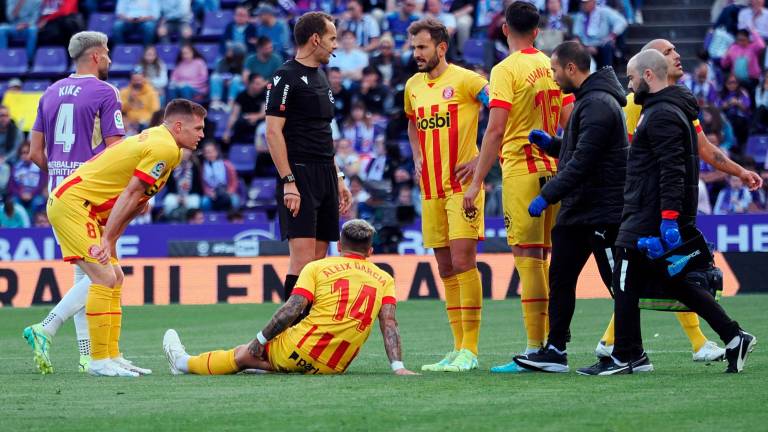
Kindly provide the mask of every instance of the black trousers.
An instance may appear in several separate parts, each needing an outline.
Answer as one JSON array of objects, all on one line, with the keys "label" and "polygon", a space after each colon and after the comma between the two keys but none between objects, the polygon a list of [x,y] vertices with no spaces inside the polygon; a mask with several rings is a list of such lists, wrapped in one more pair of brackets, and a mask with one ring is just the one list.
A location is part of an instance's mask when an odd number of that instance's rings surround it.
[{"label": "black trousers", "polygon": [[548,342],[560,350],[565,350],[568,337],[568,333],[575,308],[577,280],[590,255],[594,255],[601,277],[607,288],[610,288],[614,256],[613,246],[616,238],[619,226],[615,224],[605,225],[564,225],[556,224],[552,231],[552,254],[549,275],[550,294],[548,312],[550,323]]},{"label": "black trousers", "polygon": [[[617,247],[613,278],[613,291],[615,295],[615,344],[612,356],[623,362],[636,359],[643,355],[640,314],[640,310],[638,306],[639,296],[645,285],[662,283],[655,276],[649,260],[638,249],[632,249]],[[706,321],[726,344],[739,334],[739,324],[732,320],[709,292],[681,284],[669,287],[673,296]]]}]

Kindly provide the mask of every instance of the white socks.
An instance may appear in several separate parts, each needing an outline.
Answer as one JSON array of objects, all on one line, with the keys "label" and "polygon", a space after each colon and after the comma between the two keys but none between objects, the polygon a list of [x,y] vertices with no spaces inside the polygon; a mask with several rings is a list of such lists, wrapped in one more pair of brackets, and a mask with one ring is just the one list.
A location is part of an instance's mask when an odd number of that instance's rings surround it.
[{"label": "white socks", "polygon": [[176,359],[175,363],[175,367],[180,371],[184,372],[185,373],[189,373],[188,361],[189,361],[190,356],[186,354],[181,356],[180,356]]},{"label": "white socks", "polygon": [[61,326],[68,319],[80,311],[82,311],[82,316],[75,319],[76,330],[78,340],[89,339],[87,323],[84,308],[91,282],[89,278],[84,274],[80,268],[76,266],[75,271],[75,282],[73,286],[53,309],[43,322],[43,328],[51,337],[55,336]]}]

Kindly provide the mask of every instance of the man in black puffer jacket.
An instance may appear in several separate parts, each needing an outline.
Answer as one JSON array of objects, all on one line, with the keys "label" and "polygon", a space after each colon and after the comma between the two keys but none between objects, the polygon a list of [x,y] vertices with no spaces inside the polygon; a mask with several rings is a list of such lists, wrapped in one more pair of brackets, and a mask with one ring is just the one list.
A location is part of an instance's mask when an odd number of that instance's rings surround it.
[{"label": "man in black puffer jacket", "polygon": [[[631,59],[627,67],[630,84],[635,92],[635,101],[643,107],[628,159],[622,219],[616,243],[616,262],[613,275],[613,291],[615,295],[616,338],[613,355],[588,368],[579,369],[579,373],[587,375],[609,375],[652,371],[653,367],[643,348],[640,327],[639,295],[649,286],[665,286],[669,293],[707,321],[726,345],[727,372],[740,372],[749,351],[757,340],[753,336],[741,330],[737,322],[732,321],[707,290],[687,282],[688,278],[668,279],[656,271],[656,266],[638,247],[638,239],[655,236],[659,246],[671,251],[700,234],[695,225],[698,199],[698,172],[699,162],[695,131],[691,123],[697,116],[697,103],[691,93],[684,89],[667,84],[667,64],[662,54],[655,50],[645,50]],[[685,257],[673,257],[692,261],[695,254]],[[704,271],[703,267],[685,272]]]},{"label": "man in black puffer jacket", "polygon": [[558,174],[543,186],[540,195],[529,205],[530,216],[538,217],[548,205],[561,202],[560,212],[552,232],[552,259],[549,272],[550,296],[548,311],[550,327],[547,345],[536,353],[515,357],[515,362],[521,367],[535,371],[568,372],[566,349],[569,328],[575,308],[577,280],[590,255],[594,255],[603,281],[610,288],[613,262],[613,248],[621,219],[628,147],[626,127],[622,108],[626,103],[625,93],[612,68],[607,66],[590,75],[590,54],[584,46],[577,42],[566,42],[555,48],[551,57],[554,79],[565,93],[573,93],[577,98],[562,139],[549,137],[544,131],[534,130],[528,139],[552,155],[559,155]]}]

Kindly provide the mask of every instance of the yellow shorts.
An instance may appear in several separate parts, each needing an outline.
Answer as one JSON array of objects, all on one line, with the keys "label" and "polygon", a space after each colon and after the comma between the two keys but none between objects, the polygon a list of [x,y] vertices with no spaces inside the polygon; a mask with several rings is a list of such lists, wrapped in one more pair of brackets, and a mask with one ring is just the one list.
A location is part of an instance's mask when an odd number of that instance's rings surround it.
[{"label": "yellow shorts", "polygon": [[470,213],[466,212],[463,207],[464,193],[455,193],[445,198],[422,199],[422,227],[424,248],[436,248],[449,246],[449,240],[462,239],[477,239],[482,240],[484,236],[484,190],[481,190],[475,200],[476,211]]},{"label": "yellow shorts", "polygon": [[295,345],[287,335],[289,329],[267,343],[266,349],[267,355],[267,359],[273,367],[276,372],[289,373],[316,374],[337,374],[341,373],[315,360]]},{"label": "yellow shorts", "polygon": [[502,181],[502,196],[504,215],[504,221],[507,234],[508,245],[526,248],[544,247],[551,248],[551,230],[555,223],[557,214],[559,210],[559,203],[548,207],[540,217],[531,217],[528,212],[528,208],[531,202],[540,193],[542,186],[555,174],[547,172],[504,177]]},{"label": "yellow shorts", "polygon": [[[64,261],[71,262],[81,259],[88,262],[98,263],[97,259],[93,257],[92,248],[98,247],[101,243],[102,228],[98,222],[90,217],[86,208],[72,200],[64,196],[60,198],[52,195],[48,200],[47,207],[47,214],[55,235],[60,245]],[[112,257],[109,262],[115,266],[118,262],[116,258]]]}]

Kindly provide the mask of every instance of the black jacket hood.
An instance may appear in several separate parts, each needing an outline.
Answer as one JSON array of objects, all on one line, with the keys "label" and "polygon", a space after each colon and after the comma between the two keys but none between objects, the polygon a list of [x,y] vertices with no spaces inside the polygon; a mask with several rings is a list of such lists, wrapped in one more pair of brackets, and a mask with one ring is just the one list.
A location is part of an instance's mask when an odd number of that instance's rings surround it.
[{"label": "black jacket hood", "polygon": [[692,121],[698,118],[698,104],[696,99],[688,89],[682,86],[676,85],[670,86],[656,93],[648,95],[643,105],[645,110],[655,104],[664,102],[672,104],[680,108],[687,118]]},{"label": "black jacket hood", "polygon": [[591,74],[583,83],[575,95],[577,100],[581,98],[586,94],[593,91],[602,91],[607,93],[617,100],[620,106],[624,107],[627,103],[624,90],[615,73],[611,66],[606,66]]}]

